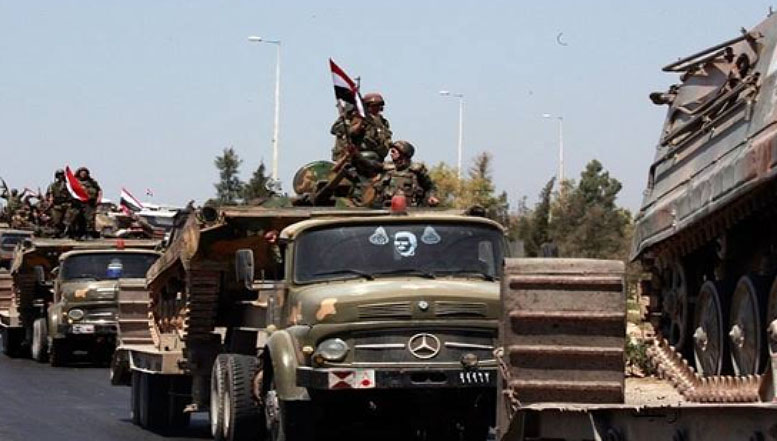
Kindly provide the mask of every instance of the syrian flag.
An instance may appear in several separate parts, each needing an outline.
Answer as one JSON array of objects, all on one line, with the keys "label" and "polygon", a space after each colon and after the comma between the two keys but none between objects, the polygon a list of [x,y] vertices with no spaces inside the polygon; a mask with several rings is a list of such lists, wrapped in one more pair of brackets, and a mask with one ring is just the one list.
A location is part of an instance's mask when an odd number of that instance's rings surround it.
[{"label": "syrian flag", "polygon": [[126,212],[134,212],[142,210],[144,208],[143,204],[139,201],[128,191],[122,187],[120,197],[120,205],[122,209]]},{"label": "syrian flag", "polygon": [[361,97],[356,83],[330,58],[329,61],[334,85],[335,95],[337,99],[351,104],[355,106],[361,116],[365,118],[365,112]]},{"label": "syrian flag", "polygon": [[87,192],[80,183],[73,173],[69,166],[65,166],[66,180],[66,186],[68,191],[73,198],[78,200],[82,202],[86,202],[89,200],[89,196]]}]

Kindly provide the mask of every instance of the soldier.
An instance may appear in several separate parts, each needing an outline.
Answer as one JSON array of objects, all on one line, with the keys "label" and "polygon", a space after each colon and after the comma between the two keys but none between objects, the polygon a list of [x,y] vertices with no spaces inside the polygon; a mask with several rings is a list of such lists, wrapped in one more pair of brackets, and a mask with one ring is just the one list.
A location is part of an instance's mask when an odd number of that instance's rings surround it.
[{"label": "soldier", "polygon": [[[385,103],[382,96],[377,93],[368,93],[363,99],[367,112],[366,117],[362,118],[353,107],[347,108],[345,122],[341,116],[332,126],[331,133],[336,136],[336,142],[332,154],[332,159],[337,162],[347,150],[348,140],[346,136],[350,135],[350,141],[360,151],[371,151],[376,153],[381,159],[385,158],[391,146],[391,138],[392,134],[388,120],[382,114]],[[347,133],[344,127],[348,127]]]},{"label": "soldier", "polygon": [[412,206],[435,206],[439,204],[439,200],[434,194],[434,186],[424,164],[411,162],[415,149],[408,141],[396,141],[389,151],[393,164],[385,166],[385,171],[379,181],[379,200],[384,204],[390,203],[392,197],[401,191],[408,199],[408,203]]},{"label": "soldier", "polygon": [[0,196],[6,200],[6,204],[4,212],[4,216],[10,224],[18,211],[23,208],[23,202],[22,197],[17,189],[13,189],[9,190],[6,186]]},{"label": "soldier", "polygon": [[76,177],[88,195],[89,199],[81,204],[81,212],[84,218],[86,233],[87,236],[96,237],[99,235],[95,227],[96,209],[102,198],[102,192],[99,185],[90,175],[89,170],[85,167],[80,167],[76,172]]},{"label": "soldier", "polygon": [[69,224],[66,214],[71,207],[72,203],[72,199],[67,188],[64,170],[59,169],[55,173],[55,181],[48,186],[46,193],[46,201],[50,215],[50,224],[54,231],[56,236],[62,236],[68,228]]}]

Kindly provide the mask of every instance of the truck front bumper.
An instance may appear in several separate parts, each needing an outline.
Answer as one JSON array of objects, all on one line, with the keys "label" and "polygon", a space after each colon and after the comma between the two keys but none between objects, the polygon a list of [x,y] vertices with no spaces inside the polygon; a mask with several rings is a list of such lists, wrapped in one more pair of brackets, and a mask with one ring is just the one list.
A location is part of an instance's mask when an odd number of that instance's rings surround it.
[{"label": "truck front bumper", "polygon": [[435,368],[431,369],[415,368],[325,368],[297,367],[297,385],[304,388],[325,390],[362,389],[421,389],[444,388],[473,388],[496,387],[497,368],[482,368],[474,370],[465,370],[461,368]]},{"label": "truck front bumper", "polygon": [[64,324],[59,326],[58,333],[69,338],[88,338],[96,336],[99,337],[115,337],[117,333],[117,323],[74,323],[72,324]]}]

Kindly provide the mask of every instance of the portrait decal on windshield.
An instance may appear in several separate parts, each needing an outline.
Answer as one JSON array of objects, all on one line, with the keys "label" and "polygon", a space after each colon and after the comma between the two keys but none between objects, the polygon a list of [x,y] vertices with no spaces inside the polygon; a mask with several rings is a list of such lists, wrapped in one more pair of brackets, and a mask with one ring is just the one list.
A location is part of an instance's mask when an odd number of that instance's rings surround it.
[{"label": "portrait decal on windshield", "polygon": [[433,245],[438,244],[441,240],[440,236],[433,227],[427,226],[424,230],[421,240],[424,244],[429,245]]},{"label": "portrait decal on windshield", "polygon": [[400,256],[405,257],[410,257],[415,255],[415,251],[417,247],[417,240],[416,236],[412,232],[404,231],[400,231],[395,234],[394,239],[394,247],[396,251]]},{"label": "portrait decal on windshield", "polygon": [[377,246],[382,246],[388,244],[389,240],[388,234],[385,229],[380,225],[369,238],[370,243]]}]

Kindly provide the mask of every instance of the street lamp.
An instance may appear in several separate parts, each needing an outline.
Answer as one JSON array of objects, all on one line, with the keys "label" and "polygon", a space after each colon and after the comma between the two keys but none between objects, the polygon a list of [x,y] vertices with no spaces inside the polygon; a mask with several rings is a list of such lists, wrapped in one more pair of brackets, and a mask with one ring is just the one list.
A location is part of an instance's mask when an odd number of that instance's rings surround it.
[{"label": "street lamp", "polygon": [[442,96],[446,96],[458,98],[459,102],[459,115],[458,138],[458,152],[457,175],[458,178],[461,178],[462,160],[463,131],[463,123],[464,101],[464,95],[461,93],[453,93],[447,90],[443,90],[438,93]]},{"label": "street lamp", "polygon": [[274,122],[272,144],[273,149],[272,172],[272,178],[276,183],[278,180],[278,151],[279,129],[279,114],[280,92],[280,80],[281,40],[270,40],[257,36],[249,36],[248,39],[250,42],[274,44],[277,50],[276,55],[276,71],[275,94]]},{"label": "street lamp", "polygon": [[559,191],[562,187],[562,183],[564,179],[564,159],[563,136],[563,116],[555,116],[551,114],[546,113],[541,116],[547,119],[556,118],[559,123],[558,128],[559,132],[558,136],[559,140],[559,156],[558,173],[557,177],[558,181],[558,185]]}]

